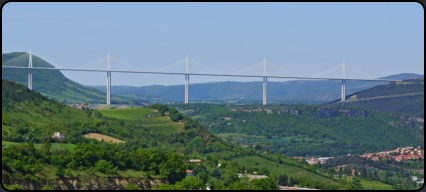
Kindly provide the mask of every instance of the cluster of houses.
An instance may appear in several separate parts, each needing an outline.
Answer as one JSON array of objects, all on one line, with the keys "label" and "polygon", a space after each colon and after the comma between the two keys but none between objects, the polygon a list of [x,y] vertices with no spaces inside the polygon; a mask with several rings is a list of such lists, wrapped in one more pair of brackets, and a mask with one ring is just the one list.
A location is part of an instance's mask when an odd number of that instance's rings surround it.
[{"label": "cluster of houses", "polygon": [[413,159],[424,159],[424,150],[419,146],[416,148],[410,147],[406,146],[408,147],[401,148],[401,147],[394,150],[388,151],[384,151],[376,153],[367,153],[359,156],[369,159],[376,160],[388,158],[394,159],[394,160],[399,162],[401,161],[405,161]]},{"label": "cluster of houses", "polygon": [[[246,174],[236,173],[239,177],[243,177],[245,176],[249,178],[249,182],[250,181],[254,179],[261,178],[266,178],[269,176],[263,175],[256,175]],[[188,166],[191,163],[196,163],[198,165],[202,164],[200,159],[189,159],[188,161],[187,159]],[[193,170],[186,170],[187,176],[192,176],[193,174]],[[219,167],[222,165],[219,163],[215,165],[217,166],[215,167]],[[253,172],[253,174],[258,174],[255,172]],[[246,170],[245,173],[247,172]]]},{"label": "cluster of houses", "polygon": [[332,157],[305,157],[307,158],[301,157],[293,157],[293,159],[305,159],[308,164],[312,164],[310,165],[321,163],[319,164],[323,164],[327,162],[325,161],[328,159],[334,158]]},{"label": "cluster of houses", "polygon": [[86,103],[83,103],[79,104],[72,104],[69,106],[79,110],[89,110],[89,105]]}]

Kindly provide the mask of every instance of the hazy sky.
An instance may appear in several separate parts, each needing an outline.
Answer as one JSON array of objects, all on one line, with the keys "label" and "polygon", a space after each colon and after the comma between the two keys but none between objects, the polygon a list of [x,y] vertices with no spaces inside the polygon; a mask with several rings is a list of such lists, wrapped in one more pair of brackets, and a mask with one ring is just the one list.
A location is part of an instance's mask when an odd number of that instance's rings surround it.
[{"label": "hazy sky", "polygon": [[[145,71],[150,71],[181,61],[168,69],[185,70],[183,60],[188,53],[190,59],[222,73],[232,73],[263,61],[266,56],[268,62],[302,76],[309,76],[341,64],[343,60],[349,65],[376,77],[381,77],[399,73],[413,73],[424,74],[424,9],[419,3],[257,3],[41,3],[14,2],[5,4],[2,10],[2,53],[29,52],[30,47],[33,53],[58,67],[74,68],[95,61],[90,65],[104,65],[106,70],[106,55],[111,52],[113,69],[130,70],[129,64]],[[184,75],[178,76],[135,74],[122,74],[112,73],[112,84],[137,86],[159,84],[167,85],[184,84]],[[106,73],[73,72],[63,72],[67,77],[85,85],[106,85]],[[245,81],[261,81],[261,78],[198,77],[191,76],[191,83],[214,81],[236,80]],[[268,73],[279,72],[268,68]],[[197,72],[209,72],[199,68]],[[337,70],[335,78],[341,76]],[[121,59],[121,63],[114,58]]]}]

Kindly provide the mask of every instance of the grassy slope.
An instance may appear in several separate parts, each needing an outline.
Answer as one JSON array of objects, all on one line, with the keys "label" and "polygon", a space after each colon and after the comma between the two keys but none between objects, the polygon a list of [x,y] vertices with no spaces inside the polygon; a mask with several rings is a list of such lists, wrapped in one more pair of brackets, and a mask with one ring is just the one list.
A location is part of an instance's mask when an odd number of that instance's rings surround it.
[{"label": "grassy slope", "polygon": [[376,181],[372,181],[362,180],[360,182],[361,184],[365,189],[372,190],[374,186],[375,191],[376,190],[393,190],[392,186],[387,184]]},{"label": "grassy slope", "polygon": [[[68,107],[64,109],[60,110],[57,108],[52,106],[48,101],[44,101],[37,106],[36,107],[31,104],[27,101],[21,103],[15,104],[15,108],[14,112],[8,112],[7,115],[12,118],[17,119],[25,120],[25,121],[39,126],[43,125],[47,125],[56,124],[60,122],[73,122],[88,121],[87,114],[81,111]],[[40,110],[43,108],[47,108],[50,110]]]},{"label": "grassy slope", "polygon": [[257,156],[250,156],[252,157],[247,157],[239,158],[235,159],[235,161],[246,166],[252,166],[252,167],[256,166],[261,168],[263,167],[267,167],[271,172],[272,173],[274,172],[278,174],[285,174],[289,176],[296,177],[304,177],[315,178],[313,179],[318,180],[335,183],[335,182],[329,179],[307,171],[303,169],[296,167],[283,164],[279,164]]}]

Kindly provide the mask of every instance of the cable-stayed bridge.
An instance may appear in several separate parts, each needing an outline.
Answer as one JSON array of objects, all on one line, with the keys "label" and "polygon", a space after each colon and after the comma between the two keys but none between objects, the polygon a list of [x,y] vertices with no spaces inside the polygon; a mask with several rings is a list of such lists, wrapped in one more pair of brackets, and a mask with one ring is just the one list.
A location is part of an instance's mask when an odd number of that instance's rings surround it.
[{"label": "cable-stayed bridge", "polygon": [[[275,64],[269,62],[265,59],[260,62],[233,73],[228,74],[224,74],[201,64],[188,58],[188,55],[183,59],[163,67],[150,71],[144,71],[117,58],[113,57],[109,54],[96,60],[74,68],[67,68],[57,65],[58,69],[48,64],[34,66],[32,60],[32,53],[30,49],[30,52],[14,58],[2,63],[2,68],[11,68],[28,69],[28,86],[31,91],[33,87],[32,78],[33,69],[40,70],[55,70],[78,71],[103,72],[107,72],[107,104],[111,105],[111,73],[137,73],[156,74],[185,75],[185,103],[189,103],[189,79],[190,75],[209,76],[250,77],[263,77],[263,105],[267,105],[267,86],[268,78],[302,79],[331,80],[342,80],[341,95],[341,101],[345,101],[346,89],[346,80],[367,81],[382,81],[393,82],[399,80],[385,79],[376,79],[371,75],[346,64],[343,59],[343,63],[308,77],[299,76]],[[127,69],[129,70],[121,70],[116,66]],[[24,64],[24,61],[28,61],[28,65]],[[348,73],[350,78],[347,78],[347,71]]]}]

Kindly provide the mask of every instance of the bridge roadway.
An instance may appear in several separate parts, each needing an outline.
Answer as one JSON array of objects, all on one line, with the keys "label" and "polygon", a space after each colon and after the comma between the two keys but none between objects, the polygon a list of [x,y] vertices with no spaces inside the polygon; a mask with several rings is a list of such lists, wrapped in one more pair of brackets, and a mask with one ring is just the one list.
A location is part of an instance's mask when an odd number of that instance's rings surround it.
[{"label": "bridge roadway", "polygon": [[96,70],[86,69],[54,68],[45,68],[31,67],[33,68],[26,67],[6,66],[2,66],[2,68],[15,68],[26,69],[47,70],[58,70],[77,71],[81,71],[102,72],[110,72],[131,73],[137,73],[158,74],[165,74],[186,75],[190,75],[211,76],[225,76],[246,77],[259,77],[276,78],[280,78],[301,79],[313,79],[334,80],[346,80],[367,81],[379,81],[396,82],[400,80],[382,79],[367,79],[335,78],[327,78],[305,77],[301,77],[279,76],[274,76],[252,75],[246,75],[224,74],[218,74],[196,73],[189,73],[167,72],[161,72],[139,71],[132,71],[110,70]]}]

